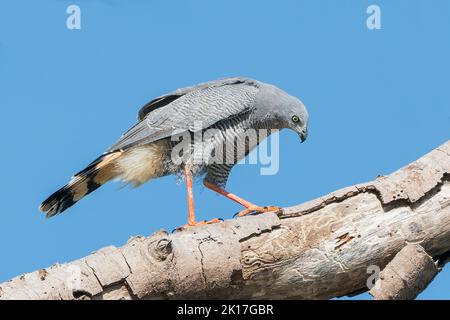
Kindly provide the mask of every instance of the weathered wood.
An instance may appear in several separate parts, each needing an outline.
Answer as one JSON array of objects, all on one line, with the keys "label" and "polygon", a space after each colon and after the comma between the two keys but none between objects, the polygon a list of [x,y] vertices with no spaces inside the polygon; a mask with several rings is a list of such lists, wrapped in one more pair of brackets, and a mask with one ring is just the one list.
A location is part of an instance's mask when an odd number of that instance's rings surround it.
[{"label": "weathered wood", "polygon": [[415,244],[409,244],[397,253],[393,260],[389,262],[380,275],[375,285],[369,292],[376,300],[408,300],[415,299],[420,292],[422,292],[433,279],[438,272],[436,263],[425,251],[422,246]]},{"label": "weathered wood", "polygon": [[413,163],[386,177],[379,177],[375,181],[346,188],[298,206],[283,209],[279,214],[272,213],[235,219],[170,234],[160,231],[148,237],[133,237],[123,248],[107,247],[79,260],[22,275],[0,285],[0,299],[156,299],[197,298],[246,299],[270,298],[325,299],[367,290],[368,267],[377,266],[381,271],[406,244],[420,244],[432,258],[446,256],[450,249],[450,140],[443,145]]}]

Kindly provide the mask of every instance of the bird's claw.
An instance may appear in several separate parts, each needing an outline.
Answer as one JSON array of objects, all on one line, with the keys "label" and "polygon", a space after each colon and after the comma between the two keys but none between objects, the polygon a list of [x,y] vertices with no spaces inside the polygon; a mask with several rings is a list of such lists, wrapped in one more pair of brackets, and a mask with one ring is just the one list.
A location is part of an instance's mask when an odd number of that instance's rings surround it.
[{"label": "bird's claw", "polygon": [[189,228],[200,226],[202,226],[210,224],[223,222],[223,219],[221,218],[217,218],[206,221],[207,220],[191,223],[186,224],[175,229],[171,232],[174,232],[186,230]]},{"label": "bird's claw", "polygon": [[281,210],[281,208],[277,206],[268,206],[262,207],[256,206],[258,207],[250,207],[243,210],[235,214],[234,217],[242,217],[248,215],[254,215],[264,213],[273,212],[277,212]]}]

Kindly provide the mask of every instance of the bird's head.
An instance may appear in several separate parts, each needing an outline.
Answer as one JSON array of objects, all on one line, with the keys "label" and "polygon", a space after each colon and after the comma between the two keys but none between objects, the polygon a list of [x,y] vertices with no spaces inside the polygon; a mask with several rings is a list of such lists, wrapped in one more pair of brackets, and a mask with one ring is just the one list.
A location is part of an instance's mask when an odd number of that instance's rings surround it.
[{"label": "bird's head", "polygon": [[304,104],[297,98],[288,94],[274,86],[267,85],[262,92],[259,98],[257,110],[257,117],[269,127],[275,129],[290,129],[296,132],[299,136],[302,142],[306,141],[308,134],[308,113]]},{"label": "bird's head", "polygon": [[285,106],[282,110],[283,117],[286,127],[293,130],[298,133],[302,143],[307,139],[308,133],[308,113],[305,106],[298,98],[292,97],[293,98],[289,105]]}]

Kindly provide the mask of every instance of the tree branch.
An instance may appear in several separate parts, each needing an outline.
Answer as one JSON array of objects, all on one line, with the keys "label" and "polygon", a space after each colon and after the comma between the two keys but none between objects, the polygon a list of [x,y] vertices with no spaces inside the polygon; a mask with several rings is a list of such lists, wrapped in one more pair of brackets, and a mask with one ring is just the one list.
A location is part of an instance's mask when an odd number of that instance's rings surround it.
[{"label": "tree branch", "polygon": [[22,275],[0,285],[0,299],[167,299],[190,298],[251,299],[264,298],[325,299],[368,290],[368,267],[375,266],[382,270],[406,244],[419,244],[432,258],[447,261],[450,248],[450,140],[427,155],[394,173],[370,182],[349,187],[300,205],[284,209],[280,212],[240,218],[170,234],[160,231],[148,237],[133,237],[122,248],[106,247],[86,257],[73,262]]},{"label": "tree branch", "polygon": [[419,244],[409,244],[403,248],[385,268],[382,272],[374,287],[370,290],[370,294],[377,300],[408,300],[416,298],[419,293],[423,291],[439,271],[435,262],[425,251]]}]

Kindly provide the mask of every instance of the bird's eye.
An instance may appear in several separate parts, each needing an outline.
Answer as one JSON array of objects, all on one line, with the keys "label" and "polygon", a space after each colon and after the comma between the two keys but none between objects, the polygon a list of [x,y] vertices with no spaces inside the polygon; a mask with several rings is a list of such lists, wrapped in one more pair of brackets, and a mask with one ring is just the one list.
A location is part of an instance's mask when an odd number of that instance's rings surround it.
[{"label": "bird's eye", "polygon": [[298,116],[297,115],[293,115],[292,117],[292,121],[295,123],[298,123],[300,120]]}]

